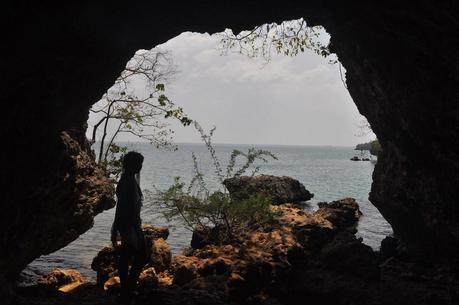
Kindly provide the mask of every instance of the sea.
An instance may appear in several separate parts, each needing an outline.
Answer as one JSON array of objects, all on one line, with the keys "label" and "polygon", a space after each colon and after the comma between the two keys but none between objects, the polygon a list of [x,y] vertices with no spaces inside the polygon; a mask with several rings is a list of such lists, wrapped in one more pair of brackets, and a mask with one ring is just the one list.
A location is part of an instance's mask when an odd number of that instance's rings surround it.
[{"label": "sea", "polygon": [[[368,198],[372,182],[372,175],[376,160],[368,161],[350,161],[351,157],[360,154],[351,147],[316,146],[214,144],[215,155],[224,170],[234,149],[244,152],[251,148],[271,151],[278,159],[258,162],[254,166],[260,166],[259,174],[269,174],[279,176],[289,176],[300,181],[315,196],[303,206],[306,210],[315,211],[318,202],[335,200],[351,196],[356,199],[363,214],[359,222],[357,236],[363,238],[364,243],[378,251],[382,239],[392,233],[392,228],[371,203]],[[143,154],[144,161],[140,179],[141,188],[154,193],[158,190],[165,190],[174,183],[174,177],[180,177],[184,183],[189,182],[194,174],[192,154],[196,156],[198,167],[203,174],[208,187],[215,190],[220,188],[213,161],[205,144],[178,144],[171,149],[158,149],[147,143],[122,143],[122,144]],[[95,281],[96,275],[90,267],[92,260],[103,247],[110,244],[110,229],[113,221],[115,209],[113,208],[95,216],[93,227],[67,246],[51,254],[39,257],[27,266],[21,275],[21,284],[26,285],[34,283],[38,277],[56,268],[70,268],[79,270],[87,281]],[[189,245],[192,233],[179,222],[167,222],[152,199],[147,195],[141,213],[143,223],[169,227],[170,233],[168,241],[174,255],[180,254]],[[236,166],[242,166],[242,159],[238,159]]]}]

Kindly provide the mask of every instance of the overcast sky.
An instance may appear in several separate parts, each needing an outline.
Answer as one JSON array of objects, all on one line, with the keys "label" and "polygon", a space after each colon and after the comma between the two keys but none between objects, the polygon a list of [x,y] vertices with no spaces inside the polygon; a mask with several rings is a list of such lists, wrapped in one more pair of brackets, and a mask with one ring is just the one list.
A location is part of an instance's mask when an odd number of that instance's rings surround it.
[{"label": "overcast sky", "polygon": [[[217,129],[213,139],[214,143],[267,144],[351,146],[373,139],[375,135],[357,136],[360,132],[359,126],[363,118],[359,113],[341,79],[338,64],[331,64],[325,59],[308,50],[294,57],[273,54],[271,62],[266,64],[262,58],[252,59],[240,54],[223,55],[217,50],[218,38],[211,35],[185,32],[159,47],[171,51],[179,72],[172,83],[167,86],[166,95],[183,108],[192,119],[198,121],[206,130],[215,125]],[[182,127],[176,123],[171,123],[175,133],[175,142],[200,142],[199,136],[193,127]],[[121,135],[120,140],[135,141],[132,136]],[[94,120],[93,116],[89,121],[90,125]]]}]

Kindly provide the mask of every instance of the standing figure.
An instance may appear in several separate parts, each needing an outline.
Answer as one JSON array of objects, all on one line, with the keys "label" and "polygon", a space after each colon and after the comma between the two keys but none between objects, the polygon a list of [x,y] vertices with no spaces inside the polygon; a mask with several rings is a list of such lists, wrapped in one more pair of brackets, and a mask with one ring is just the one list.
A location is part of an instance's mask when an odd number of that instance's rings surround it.
[{"label": "standing figure", "polygon": [[[121,285],[121,292],[120,296],[121,300],[124,304],[133,304],[134,298],[134,293],[140,273],[147,260],[145,249],[145,241],[141,226],[140,210],[141,210],[143,196],[139,185],[140,173],[144,157],[139,153],[132,151],[124,155],[122,172],[121,177],[116,188],[117,203],[115,217],[111,232],[111,239],[114,249],[117,245],[118,232],[121,238],[120,254],[117,264]],[[128,263],[132,262],[130,270]]]}]

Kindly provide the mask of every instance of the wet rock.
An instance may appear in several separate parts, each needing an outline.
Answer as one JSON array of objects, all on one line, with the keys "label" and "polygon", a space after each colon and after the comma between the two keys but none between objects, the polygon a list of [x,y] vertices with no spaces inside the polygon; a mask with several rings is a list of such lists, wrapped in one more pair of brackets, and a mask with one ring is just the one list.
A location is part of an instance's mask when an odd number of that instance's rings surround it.
[{"label": "wet rock", "polygon": [[39,278],[37,282],[38,286],[40,286],[46,289],[56,290],[67,291],[71,290],[80,285],[84,282],[82,275],[78,271],[71,269],[63,269],[57,268]]},{"label": "wet rock", "polygon": [[247,198],[254,194],[259,193],[271,196],[272,200],[274,204],[293,203],[302,202],[310,200],[313,196],[299,181],[290,177],[284,176],[281,177],[269,175],[260,175],[252,177],[244,176],[224,180],[224,184],[232,196],[239,199]]}]

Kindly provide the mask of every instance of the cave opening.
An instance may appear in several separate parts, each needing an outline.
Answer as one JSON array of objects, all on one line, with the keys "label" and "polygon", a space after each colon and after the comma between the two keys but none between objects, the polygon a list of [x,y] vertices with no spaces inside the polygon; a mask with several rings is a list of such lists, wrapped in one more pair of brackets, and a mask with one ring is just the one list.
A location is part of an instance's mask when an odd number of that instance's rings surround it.
[{"label": "cave opening", "polygon": [[[290,20],[304,15],[312,24],[323,24],[332,36],[332,46],[346,70],[346,83],[354,102],[371,124],[383,147],[374,169],[370,200],[391,224],[395,233],[391,253],[358,251],[351,247],[317,270],[315,265],[291,281],[278,281],[286,291],[286,303],[294,297],[319,304],[346,303],[385,304],[402,303],[431,304],[457,304],[457,258],[459,254],[459,215],[457,193],[459,167],[457,141],[458,93],[457,62],[459,62],[458,5],[452,1],[382,2],[356,1],[285,1],[274,6],[254,1],[244,3],[199,1],[182,3],[169,2],[123,2],[79,4],[62,3],[58,8],[49,4],[5,5],[5,36],[9,57],[3,64],[5,79],[5,100],[10,102],[4,109],[5,132],[3,183],[7,192],[3,195],[0,294],[5,304],[40,303],[30,299],[28,292],[16,296],[15,276],[29,263],[41,255],[50,253],[67,245],[85,232],[89,235],[113,209],[97,216],[95,227],[90,231],[95,216],[113,204],[113,189],[103,171],[96,167],[85,140],[88,110],[112,84],[137,49],[149,49],[185,31],[218,33],[228,26],[238,31],[269,21]],[[45,293],[43,303],[68,303],[52,300],[55,294]],[[85,248],[76,248],[71,257],[84,256]],[[223,134],[224,126],[218,122],[216,137]],[[319,195],[309,181],[303,181],[307,188]],[[98,294],[105,302],[107,297],[98,286]],[[264,292],[275,292],[269,282]],[[87,301],[88,293],[85,287],[81,292]],[[180,289],[178,293],[189,301],[190,294],[182,294]],[[256,285],[262,277],[252,277]],[[360,243],[357,250],[367,247]],[[95,248],[92,243],[86,249]]]},{"label": "cave opening", "polygon": [[[318,202],[350,197],[356,198],[364,215],[360,221],[357,235],[375,250],[379,248],[381,240],[393,231],[390,226],[368,199],[374,166],[373,162],[353,162],[348,159],[355,155],[354,145],[372,140],[376,137],[369,128],[362,131],[365,119],[358,111],[346,87],[345,71],[335,54],[325,52],[323,48],[329,44],[330,36],[321,26],[314,33],[308,32],[316,44],[295,46],[304,49],[296,55],[292,44],[287,54],[282,48],[279,53],[260,49],[265,42],[249,41],[253,46],[242,43],[237,51],[224,40],[231,30],[214,35],[186,32],[151,50],[139,50],[127,66],[129,70],[141,67],[140,77],[130,79],[129,71],[122,83],[116,83],[92,109],[88,121],[87,138],[92,140],[96,158],[118,154],[120,150],[108,150],[110,143],[115,143],[121,147],[142,152],[146,158],[142,176],[142,188],[166,187],[175,176],[192,171],[191,152],[197,153],[206,168],[206,152],[198,145],[201,136],[190,126],[184,127],[180,120],[185,114],[208,129],[215,125],[215,148],[225,161],[233,148],[240,149],[252,146],[270,150],[279,157],[259,173],[291,176],[305,185],[316,196],[305,209],[314,210]],[[94,227],[63,249],[33,261],[25,270],[26,276],[32,277],[56,267],[76,268],[85,276],[94,280],[94,272],[90,270],[91,261],[103,245],[109,244],[109,232],[115,211],[111,209],[97,216]],[[183,107],[184,114],[164,124],[161,111],[154,113],[156,120],[138,129],[126,128],[113,139],[120,124],[115,120],[108,121],[104,137],[103,109],[107,110],[107,100],[125,100],[127,96],[135,100],[157,99],[162,93],[177,106]],[[189,242],[191,234],[181,229],[178,224],[172,224],[169,242],[172,246],[174,254],[178,254]],[[142,215],[145,223],[168,225],[147,202]],[[157,65],[155,73],[163,74],[155,78],[143,77],[153,57]],[[285,22],[287,27],[302,20]],[[103,135],[107,144],[100,146]],[[93,128],[102,121],[99,129]],[[138,65],[140,59],[146,66]],[[242,37],[249,32],[241,32]]]}]

